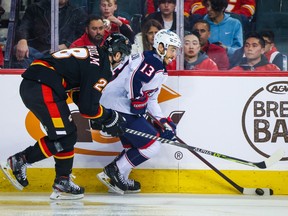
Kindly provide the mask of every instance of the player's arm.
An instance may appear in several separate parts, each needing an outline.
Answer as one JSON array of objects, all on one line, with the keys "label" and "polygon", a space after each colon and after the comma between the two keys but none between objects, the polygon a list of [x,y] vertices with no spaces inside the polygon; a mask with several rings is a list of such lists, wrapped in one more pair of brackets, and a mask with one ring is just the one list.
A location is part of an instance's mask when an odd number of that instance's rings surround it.
[{"label": "player's arm", "polygon": [[154,117],[155,116],[158,120],[164,117],[163,113],[162,112],[161,108],[158,102],[158,96],[160,92],[160,88],[158,91],[151,95],[150,95],[148,104],[147,105],[147,112],[151,113],[151,115],[152,113]]},{"label": "player's arm", "polygon": [[126,121],[120,114],[115,111],[104,107],[99,103],[102,92],[105,87],[108,83],[111,78],[112,74],[109,62],[101,61],[102,64],[106,64],[103,66],[91,66],[86,69],[86,73],[81,78],[79,101],[78,105],[81,115],[85,118],[89,118],[90,120],[91,128],[97,130],[101,130],[113,136],[120,136],[124,134],[125,129],[126,125]]},{"label": "player's arm", "polygon": [[148,101],[147,111],[152,114],[155,118],[159,120],[164,127],[160,127],[158,126],[160,125],[154,124],[156,129],[159,131],[161,137],[172,140],[173,139],[175,138],[176,132],[176,123],[175,125],[171,118],[167,117],[167,119],[163,114],[161,108],[158,102],[158,96],[160,92],[161,88],[159,88],[159,90],[149,97],[149,103]]},{"label": "player's arm", "polygon": [[70,89],[66,91],[68,95],[76,105],[78,105],[80,93],[80,88],[74,88]]},{"label": "player's arm", "polygon": [[232,11],[237,14],[241,14],[249,18],[253,16],[255,12],[256,3],[255,0],[245,0],[241,1],[241,6],[238,10]]},{"label": "player's arm", "polygon": [[191,6],[191,14],[197,14],[204,15],[208,12],[207,11],[205,7],[202,3],[202,0],[192,0],[191,4],[190,2]]},{"label": "player's arm", "polygon": [[[91,128],[95,130],[101,130],[105,132],[106,132],[112,136],[120,136],[124,134],[126,126],[126,121],[119,113],[115,111],[110,109],[107,109],[98,103],[100,102],[94,101],[93,104],[89,103],[86,103],[86,105],[89,104],[94,109],[85,108],[81,107],[81,103],[79,103],[79,109],[82,116],[89,119]],[[87,102],[88,100],[90,98],[87,98]]]},{"label": "player's arm", "polygon": [[146,111],[149,95],[145,92],[144,92],[142,88],[144,83],[148,83],[155,76],[156,70],[152,63],[152,62],[143,61],[139,67],[133,73],[130,77],[128,90],[131,102],[131,107],[130,111],[135,114],[144,114]]},{"label": "player's arm", "polygon": [[99,104],[99,114],[96,118],[90,119],[90,125],[92,129],[97,130],[101,130],[105,132],[106,132],[112,136],[121,136],[124,134],[126,126],[126,122],[125,118],[121,116],[118,112],[115,111],[110,109],[106,109],[106,108]]}]

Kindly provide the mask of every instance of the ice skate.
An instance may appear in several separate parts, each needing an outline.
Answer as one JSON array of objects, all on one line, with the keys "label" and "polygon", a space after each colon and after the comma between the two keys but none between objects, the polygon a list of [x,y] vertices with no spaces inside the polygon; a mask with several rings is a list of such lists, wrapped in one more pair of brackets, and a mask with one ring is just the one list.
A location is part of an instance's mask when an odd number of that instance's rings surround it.
[{"label": "ice skate", "polygon": [[52,185],[53,191],[51,195],[50,194],[50,199],[55,200],[71,200],[80,199],[84,197],[84,188],[79,186],[74,183],[71,179],[72,176],[71,175],[69,176],[63,176],[57,177],[54,181],[53,187]]},{"label": "ice skate", "polygon": [[[127,182],[128,187],[127,191],[123,192],[126,194],[127,193],[137,193],[141,192],[141,186],[140,182],[136,181],[132,179],[129,179],[125,182]],[[115,191],[109,188],[108,191],[110,193],[115,193]],[[112,185],[114,184],[110,182]]]},{"label": "ice skate", "polygon": [[105,185],[116,193],[120,194],[124,194],[124,191],[127,191],[128,187],[127,183],[124,178],[124,176],[120,173],[118,168],[115,162],[113,162],[111,163],[105,167],[104,166],[104,171],[98,174],[97,173],[97,178]]},{"label": "ice skate", "polygon": [[139,193],[141,190],[141,186],[140,182],[137,181],[132,179],[127,179],[127,183],[128,187],[127,191],[124,192],[127,193]]},{"label": "ice skate", "polygon": [[6,163],[1,163],[1,169],[5,175],[12,184],[16,189],[21,190],[29,184],[26,174],[27,166],[28,165],[24,154],[22,153],[18,153],[8,158]]}]

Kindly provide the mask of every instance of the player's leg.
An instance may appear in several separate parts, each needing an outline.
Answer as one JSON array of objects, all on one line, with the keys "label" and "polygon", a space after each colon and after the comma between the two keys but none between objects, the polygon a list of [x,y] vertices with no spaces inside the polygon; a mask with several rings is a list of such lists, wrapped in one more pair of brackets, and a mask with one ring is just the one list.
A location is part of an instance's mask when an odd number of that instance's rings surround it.
[{"label": "player's leg", "polygon": [[[49,87],[32,81],[23,80],[20,90],[21,96],[27,108],[31,110],[41,122],[46,131],[48,136],[43,137],[36,142],[33,146],[30,146],[23,151],[14,155],[20,154],[26,159],[26,163],[31,164],[49,157],[53,155],[55,157],[56,165],[55,163],[56,177],[53,186],[53,190],[55,190],[72,194],[80,194],[83,198],[84,189],[78,186],[76,188],[70,177],[73,164],[74,150],[74,144],[76,143],[77,139],[76,127],[72,120],[69,108],[66,102],[66,96],[64,91],[62,98]],[[56,183],[61,181],[58,179],[64,179],[67,183],[65,188],[55,187]],[[17,180],[18,180],[14,173],[20,171],[22,177],[25,169],[15,170],[13,166],[12,167],[13,173]],[[26,169],[25,171],[25,179],[26,177]]]},{"label": "player's leg", "polygon": [[[129,170],[128,170],[124,173],[123,174],[125,181],[126,179],[127,187],[128,187],[126,192],[125,190],[125,193],[139,193],[141,190],[141,186],[140,182],[137,181],[133,179],[129,178],[130,172],[133,170],[131,169]],[[114,162],[115,163],[132,147],[130,146],[125,146],[125,147],[121,153],[114,159],[112,163]],[[110,189],[107,191],[110,193],[114,193],[114,190]],[[109,182],[112,184],[113,186],[113,182]]]},{"label": "player's leg", "polygon": [[[133,168],[144,162],[155,155],[159,151],[160,147],[160,143],[156,141],[152,141],[146,138],[140,138],[135,135],[125,133],[124,136],[120,137],[122,143],[124,147],[132,146],[133,147],[126,151],[122,155],[118,156],[115,160],[104,168],[104,173],[110,175],[117,174],[120,180],[124,179],[126,183],[126,190],[124,191],[136,192],[140,191],[141,187],[140,183],[132,179],[128,180],[130,178],[124,177],[129,175],[132,168]],[[136,116],[126,115],[122,115],[126,118],[127,122],[127,127],[136,130],[144,132],[155,135],[159,134],[154,127],[148,123],[145,118]],[[114,184],[122,190],[122,180],[120,186],[118,180],[119,179],[113,180],[115,176],[111,178]],[[116,171],[109,173],[111,168]]]}]

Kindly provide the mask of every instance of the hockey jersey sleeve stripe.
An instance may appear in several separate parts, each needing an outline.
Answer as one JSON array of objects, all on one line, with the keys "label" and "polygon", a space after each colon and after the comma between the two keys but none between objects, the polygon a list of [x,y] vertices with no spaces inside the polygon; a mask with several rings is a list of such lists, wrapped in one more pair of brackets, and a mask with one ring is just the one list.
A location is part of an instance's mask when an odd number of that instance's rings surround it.
[{"label": "hockey jersey sleeve stripe", "polygon": [[191,9],[191,14],[193,14],[197,11],[201,9],[205,9],[205,5],[204,7],[201,2],[197,3],[192,4]]},{"label": "hockey jersey sleeve stripe", "polygon": [[[135,91],[134,88],[134,84],[133,86],[134,82],[133,84],[134,77],[136,73],[136,72],[134,69],[132,76],[131,74],[130,85],[130,98],[135,98],[134,91]],[[140,88],[141,90],[141,87]]]},{"label": "hockey jersey sleeve stripe", "polygon": [[91,116],[84,114],[80,114],[85,118],[94,119],[102,117],[103,113],[104,113],[104,109],[103,106],[99,105],[97,114],[95,116]]},{"label": "hockey jersey sleeve stripe", "polygon": [[53,70],[55,70],[55,68],[45,61],[39,60],[34,60],[31,64],[31,66],[36,65],[40,65],[44,66]]},{"label": "hockey jersey sleeve stripe", "polygon": [[255,11],[255,7],[251,5],[243,5],[242,8],[244,8],[248,10],[249,10],[249,11],[251,14],[251,16],[254,15]]}]

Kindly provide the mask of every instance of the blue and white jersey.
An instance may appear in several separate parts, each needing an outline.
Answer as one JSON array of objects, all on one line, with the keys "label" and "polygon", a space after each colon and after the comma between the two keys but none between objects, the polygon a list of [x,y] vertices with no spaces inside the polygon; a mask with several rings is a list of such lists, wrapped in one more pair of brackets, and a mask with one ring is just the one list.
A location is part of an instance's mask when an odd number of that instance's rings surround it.
[{"label": "blue and white jersey", "polygon": [[154,115],[155,117],[159,118],[163,118],[164,116],[158,103],[157,99],[161,89],[162,84],[167,80],[168,74],[161,58],[153,51],[147,51],[142,54],[136,54],[125,58],[125,60],[118,65],[113,71],[117,77],[106,86],[102,93],[101,97],[100,102],[105,108],[109,108],[123,113],[135,115],[130,111],[131,103],[131,98],[137,98],[143,96],[144,92],[149,96],[147,106],[147,111]]}]

